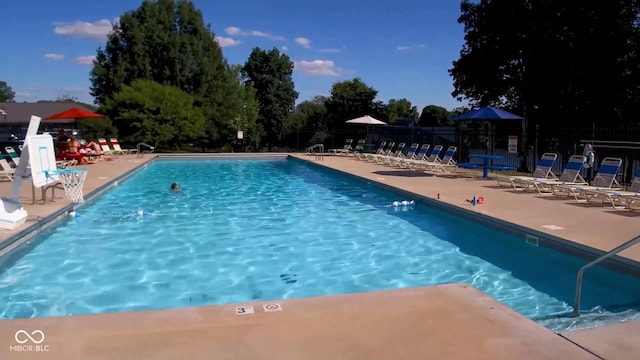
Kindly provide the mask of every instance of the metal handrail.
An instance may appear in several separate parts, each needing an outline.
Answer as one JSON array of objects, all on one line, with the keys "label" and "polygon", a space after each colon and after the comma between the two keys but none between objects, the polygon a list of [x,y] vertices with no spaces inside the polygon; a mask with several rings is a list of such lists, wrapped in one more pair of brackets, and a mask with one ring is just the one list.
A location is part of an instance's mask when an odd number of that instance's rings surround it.
[{"label": "metal handrail", "polygon": [[579,313],[582,285],[582,281],[584,273],[587,269],[607,259],[632,246],[640,242],[640,236],[638,236],[622,244],[580,268],[577,275],[576,289],[573,307],[573,315],[578,317]]}]

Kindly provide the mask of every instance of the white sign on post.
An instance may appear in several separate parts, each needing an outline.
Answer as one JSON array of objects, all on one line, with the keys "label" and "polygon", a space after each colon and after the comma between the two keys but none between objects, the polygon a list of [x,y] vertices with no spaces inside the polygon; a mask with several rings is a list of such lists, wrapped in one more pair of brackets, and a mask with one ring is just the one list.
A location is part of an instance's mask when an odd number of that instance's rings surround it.
[{"label": "white sign on post", "polygon": [[242,130],[238,130],[237,133],[237,139],[243,139],[244,135],[243,131]]},{"label": "white sign on post", "polygon": [[508,136],[508,153],[515,154],[517,154],[518,150],[518,137],[516,136]]}]

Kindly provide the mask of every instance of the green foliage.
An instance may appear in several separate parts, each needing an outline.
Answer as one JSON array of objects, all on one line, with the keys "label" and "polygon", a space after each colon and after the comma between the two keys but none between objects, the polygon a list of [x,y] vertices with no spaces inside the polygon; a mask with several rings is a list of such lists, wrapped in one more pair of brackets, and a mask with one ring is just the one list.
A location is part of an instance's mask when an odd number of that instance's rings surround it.
[{"label": "green foliage", "polygon": [[4,81],[0,81],[0,102],[14,102],[15,98],[15,93],[9,85]]},{"label": "green foliage", "polygon": [[292,78],[294,64],[287,55],[279,52],[275,47],[269,51],[265,51],[259,48],[254,48],[242,69],[247,83],[255,89],[255,94],[258,104],[258,122],[265,131],[267,144],[269,149],[280,140],[283,125],[289,114],[293,109],[298,96]]},{"label": "green foliage", "polygon": [[117,130],[109,118],[97,118],[95,119],[83,119],[78,122],[78,127],[83,138],[96,140],[100,138],[118,137],[118,133]]},{"label": "green foliage", "polygon": [[[202,135],[206,134],[210,138],[216,138],[220,136],[219,128],[226,126],[236,115],[232,101],[237,95],[233,90],[232,78],[226,62],[210,28],[204,24],[201,12],[189,0],[145,0],[137,9],[123,13],[109,35],[104,48],[98,49],[93,68],[90,74],[91,92],[98,104],[105,105],[135,80],[144,79],[176,87],[193,96],[193,103],[210,121]],[[113,118],[123,118],[118,109],[111,106],[108,114]],[[127,133],[132,127],[126,127],[119,130],[122,135],[131,136],[135,133]],[[202,127],[198,123],[194,128]]]},{"label": "green foliage", "polygon": [[435,105],[429,105],[424,107],[420,115],[419,120],[419,126],[429,127],[436,126],[447,126],[451,125],[451,121],[452,115],[448,110],[443,107]]},{"label": "green foliage", "polygon": [[157,147],[163,146],[184,144],[194,141],[205,131],[206,121],[200,108],[194,107],[194,100],[192,96],[174,86],[164,85],[148,80],[136,80],[129,86],[123,87],[106,105],[107,110],[117,109],[117,116],[112,119],[119,129],[125,129],[128,136],[122,140],[137,141],[142,141],[153,144]]},{"label": "green foliage", "polygon": [[295,112],[301,114],[305,128],[317,130],[323,129],[327,129],[327,110],[326,103],[328,98],[324,96],[315,96],[314,98],[302,102],[296,106]]},{"label": "green foliage", "polygon": [[405,98],[400,99],[391,99],[386,106],[385,109],[386,116],[390,124],[398,119],[405,119],[409,118],[417,120],[419,116],[416,105],[414,107],[411,102]]},{"label": "green foliage", "polygon": [[310,145],[317,144],[323,144],[331,135],[327,132],[323,130],[319,130],[314,133],[309,142]]},{"label": "green foliage", "polygon": [[[259,107],[256,98],[256,92],[252,85],[245,82],[242,72],[242,67],[239,65],[234,65],[229,68],[233,88],[230,90],[238,96],[233,98],[229,104],[236,116],[232,119],[229,129],[229,136],[231,141],[235,143],[239,147],[251,146],[253,148],[258,148],[265,133],[261,125],[257,123]],[[238,141],[237,136],[237,130],[242,130],[244,139]]]},{"label": "green foliage", "polygon": [[358,77],[353,79],[334,83],[331,90],[331,95],[326,104],[329,122],[329,126],[333,128],[344,126],[344,122],[351,119],[367,115],[380,117],[384,112],[384,104],[376,101],[377,91],[365,83]]},{"label": "green foliage", "polygon": [[528,114],[529,119],[539,124],[561,120],[566,123],[585,122],[622,121],[626,118],[635,117],[640,110],[640,69],[640,51],[640,5],[640,1],[586,2],[562,2],[547,0],[480,1],[475,3],[465,0],[461,6],[462,13],[458,21],[464,25],[465,43],[450,72],[454,80],[454,96],[468,100],[475,106],[492,104]]}]

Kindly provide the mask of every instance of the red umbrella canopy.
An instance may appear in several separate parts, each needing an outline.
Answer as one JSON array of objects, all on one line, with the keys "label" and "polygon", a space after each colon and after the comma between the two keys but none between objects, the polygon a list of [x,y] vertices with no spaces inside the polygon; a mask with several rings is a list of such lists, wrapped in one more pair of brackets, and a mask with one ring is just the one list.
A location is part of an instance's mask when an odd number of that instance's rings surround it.
[{"label": "red umbrella canopy", "polygon": [[62,112],[46,117],[45,120],[49,120],[72,119],[95,118],[102,118],[106,116],[79,108],[72,108]]}]

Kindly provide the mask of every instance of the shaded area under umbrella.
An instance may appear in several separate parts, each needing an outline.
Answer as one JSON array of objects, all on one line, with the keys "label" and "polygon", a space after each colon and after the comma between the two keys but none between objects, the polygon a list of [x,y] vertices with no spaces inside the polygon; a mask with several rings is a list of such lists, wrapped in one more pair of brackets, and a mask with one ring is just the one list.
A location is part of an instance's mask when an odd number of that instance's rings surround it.
[{"label": "shaded area under umbrella", "polygon": [[[523,121],[524,117],[512,113],[501,109],[489,106],[482,107],[457,116],[452,118],[453,121],[486,121],[509,120],[514,120]],[[490,147],[493,154],[493,146],[490,146],[490,139],[492,144],[495,143],[495,124],[488,127],[493,130],[491,135],[487,131],[486,148],[486,154],[490,153],[488,152]],[[462,144],[462,139],[460,139],[460,148]]]}]

